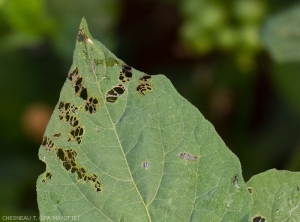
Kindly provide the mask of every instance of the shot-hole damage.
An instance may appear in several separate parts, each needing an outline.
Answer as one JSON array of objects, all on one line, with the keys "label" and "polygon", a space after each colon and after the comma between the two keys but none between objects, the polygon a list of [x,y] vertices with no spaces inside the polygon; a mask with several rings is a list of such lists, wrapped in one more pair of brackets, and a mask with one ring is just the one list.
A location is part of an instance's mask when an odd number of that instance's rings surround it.
[{"label": "shot-hole damage", "polygon": [[239,179],[238,175],[234,175],[233,180],[232,178],[232,183],[236,188],[240,188],[238,184],[238,179]]},{"label": "shot-hole damage", "polygon": [[78,67],[76,67],[72,72],[68,74],[68,77],[71,82],[74,89],[74,94],[84,100],[86,105],[85,106],[85,111],[86,111],[92,114],[98,111],[98,107],[100,104],[99,100],[96,97],[92,96],[89,95],[88,90],[87,88],[83,86],[83,77],[80,75]]},{"label": "shot-hole damage", "polygon": [[78,91],[76,87],[75,88],[75,94],[81,98],[81,99],[86,100],[87,100],[88,96],[88,93],[87,88],[86,88],[81,85],[79,86],[78,87]]},{"label": "shot-hole damage", "polygon": [[42,183],[45,183],[47,180],[52,178],[52,173],[50,172],[45,172],[43,176]]},{"label": "shot-hole damage", "polygon": [[186,160],[191,161],[195,161],[199,158],[197,156],[187,153],[183,152],[179,152],[178,155],[180,158]]},{"label": "shot-hole damage", "polygon": [[98,109],[99,103],[98,99],[95,97],[89,97],[86,101],[85,107],[85,111],[89,112],[90,114],[95,113],[96,113]]},{"label": "shot-hole damage", "polygon": [[257,216],[256,216],[252,218],[253,220],[251,221],[256,222],[266,222],[266,219],[259,215]]},{"label": "shot-hole damage", "polygon": [[138,80],[140,84],[136,87],[136,93],[137,91],[140,95],[145,96],[145,92],[149,91],[153,91],[152,83],[151,85],[149,82],[151,80],[151,76],[147,74],[145,74],[140,78],[138,79],[140,80]]},{"label": "shot-hole damage", "polygon": [[144,74],[140,79],[139,77],[139,82],[147,82],[151,80],[151,75],[147,74]]},{"label": "shot-hole damage", "polygon": [[76,114],[76,115],[78,114],[78,110],[79,108],[74,105],[70,103],[62,102],[60,102],[58,107],[59,111],[59,119],[63,121],[67,121],[68,122],[71,116],[72,115]]},{"label": "shot-hole damage", "polygon": [[70,130],[69,135],[68,142],[73,141],[71,140],[75,140],[79,145],[82,141],[82,138],[85,130],[84,129],[82,126],[78,126],[74,127]]},{"label": "shot-hole damage", "polygon": [[116,101],[126,90],[124,85],[120,84],[116,86],[115,86],[106,93],[106,101],[110,103],[112,103],[116,102]]},{"label": "shot-hole damage", "polygon": [[81,28],[80,30],[79,28],[78,33],[76,37],[77,41],[80,42],[86,41],[88,38],[87,36]]},{"label": "shot-hole damage", "polygon": [[148,83],[143,83],[139,84],[136,88],[136,90],[140,95],[144,96],[146,91],[152,91],[152,85]]},{"label": "shot-hole damage", "polygon": [[88,96],[87,87],[86,89],[83,85],[83,78],[80,74],[79,72],[79,68],[77,66],[72,72],[68,74],[68,78],[71,82],[74,89],[74,93],[77,97],[78,96],[84,100],[86,100]]},{"label": "shot-hole damage", "polygon": [[79,78],[80,78],[79,71],[78,67],[76,67],[73,71],[68,74],[68,77],[71,82],[73,87],[75,86],[78,81],[80,81]]},{"label": "shot-hole damage", "polygon": [[247,188],[250,194],[252,194],[253,191],[251,187],[249,187]]},{"label": "shot-hole damage", "polygon": [[69,135],[68,142],[75,140],[79,145],[82,141],[82,138],[85,130],[84,127],[80,126],[80,120],[78,116],[77,118],[78,109],[79,108],[70,103],[62,102],[61,101],[58,107],[59,111],[59,116],[60,120],[64,121],[69,123],[72,127],[69,133],[67,134]]},{"label": "shot-hole damage", "polygon": [[132,67],[129,66],[125,64],[122,64],[122,69],[119,75],[119,81],[123,82],[124,83],[130,81],[130,80],[132,77]]},{"label": "shot-hole damage", "polygon": [[56,147],[52,140],[46,136],[43,137],[42,145],[45,146],[46,150],[49,154],[55,149],[56,149]]},{"label": "shot-hole damage", "polygon": [[142,165],[143,168],[148,169],[149,167],[149,163],[147,162],[143,162]]},{"label": "shot-hole damage", "polygon": [[78,126],[79,124],[79,118],[78,118],[75,116],[69,116],[68,120],[66,121],[69,122],[70,125],[74,127]]},{"label": "shot-hole damage", "polygon": [[96,174],[89,174],[87,173],[87,169],[84,167],[80,167],[76,162],[77,152],[73,149],[67,149],[59,148],[57,151],[57,156],[62,162],[62,164],[66,171],[73,173],[77,175],[77,179],[81,182],[91,182],[97,192],[102,192],[103,188]]}]

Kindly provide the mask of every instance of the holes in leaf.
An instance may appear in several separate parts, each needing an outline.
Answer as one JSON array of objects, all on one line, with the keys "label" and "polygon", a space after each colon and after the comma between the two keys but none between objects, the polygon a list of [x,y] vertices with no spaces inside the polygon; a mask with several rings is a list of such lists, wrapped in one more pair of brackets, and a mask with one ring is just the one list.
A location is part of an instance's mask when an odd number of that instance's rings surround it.
[{"label": "holes in leaf", "polygon": [[140,77],[138,81],[141,83],[136,87],[136,91],[141,95],[144,96],[146,91],[153,91],[152,84],[149,83],[149,82],[151,78],[151,76],[147,74],[144,74],[141,78]]},{"label": "holes in leaf", "polygon": [[68,142],[72,140],[74,140],[79,144],[81,143],[83,134],[84,134],[84,129],[81,125],[80,127],[80,120],[77,116],[73,115],[71,115],[71,112],[77,114],[79,109],[72,104],[68,103],[60,102],[59,107],[60,112],[59,117],[60,119],[69,123],[72,127],[69,133],[69,137]]},{"label": "holes in leaf", "polygon": [[52,178],[52,173],[48,172],[45,172],[44,177],[42,180],[42,183],[45,183],[47,180]]},{"label": "holes in leaf", "polygon": [[82,29],[79,29],[78,33],[76,37],[77,41],[80,42],[86,41],[87,38],[88,40],[88,38]]},{"label": "holes in leaf", "polygon": [[96,181],[94,185],[94,187],[95,187],[97,192],[101,192],[103,188],[102,187],[100,182],[98,181]]},{"label": "holes in leaf", "polygon": [[80,97],[84,100],[86,100],[88,98],[88,94],[87,90],[83,85],[83,77],[80,75],[78,67],[76,67],[72,72],[68,74],[68,77],[71,82],[73,87],[74,87],[74,93],[75,95]]},{"label": "holes in leaf", "polygon": [[141,95],[144,96],[146,91],[152,91],[152,87],[151,84],[147,83],[143,83],[139,85],[136,87],[136,91]]},{"label": "holes in leaf", "polygon": [[180,158],[186,160],[191,161],[195,161],[199,158],[197,156],[187,153],[179,152],[178,155]]},{"label": "holes in leaf", "polygon": [[62,149],[58,149],[57,152],[57,157],[62,161],[64,161],[64,153]]},{"label": "holes in leaf", "polygon": [[75,116],[70,116],[69,120],[68,118],[68,122],[69,122],[71,126],[75,127],[79,125],[79,119]]},{"label": "holes in leaf", "polygon": [[117,99],[117,97],[111,96],[106,96],[106,101],[110,103],[115,103]]},{"label": "holes in leaf", "polygon": [[61,137],[61,133],[54,133],[53,136],[55,138],[60,138]]},{"label": "holes in leaf", "polygon": [[73,127],[69,133],[69,137],[68,142],[73,141],[71,140],[75,140],[79,145],[81,143],[83,134],[84,134],[84,128],[80,126],[75,126],[77,127]]},{"label": "holes in leaf", "polygon": [[238,184],[238,179],[239,179],[238,175],[235,175],[232,180],[233,185],[237,188],[240,188]]},{"label": "holes in leaf", "polygon": [[45,136],[43,138],[42,145],[45,146],[46,150],[49,154],[51,153],[53,149],[56,149],[56,147],[52,140]]},{"label": "holes in leaf", "polygon": [[82,87],[79,93],[78,92],[78,96],[82,98],[83,100],[87,100],[88,96],[88,93],[86,88]]},{"label": "holes in leaf", "polygon": [[143,162],[142,165],[143,168],[148,169],[149,167],[149,163],[147,162]]},{"label": "holes in leaf", "polygon": [[129,81],[132,77],[132,67],[129,66],[125,64],[122,64],[122,69],[119,75],[119,80],[124,83]]},{"label": "holes in leaf", "polygon": [[77,66],[74,71],[69,74],[68,77],[71,81],[74,88],[74,93],[77,97],[78,96],[84,100],[85,100],[86,105],[85,106],[85,111],[92,113],[90,114],[97,112],[97,107],[100,104],[97,98],[96,100],[96,97],[90,96],[88,94],[88,90],[83,85],[83,79],[79,73]]},{"label": "holes in leaf", "polygon": [[264,222],[267,220],[261,216],[257,215],[259,216],[256,216],[253,218],[253,222]]},{"label": "holes in leaf", "polygon": [[98,106],[99,106],[99,102],[97,98],[95,97],[89,97],[86,101],[85,110],[92,114],[93,113],[97,112]]},{"label": "holes in leaf", "polygon": [[79,167],[76,162],[75,159],[77,155],[77,152],[73,149],[64,149],[60,148],[57,150],[57,154],[58,158],[62,161],[62,164],[65,169],[66,170],[71,173],[75,173],[77,175],[77,179],[81,182],[91,182],[98,193],[99,192],[103,190],[103,188],[96,174],[87,174],[87,170],[83,167]]},{"label": "holes in leaf", "polygon": [[252,188],[249,187],[247,188],[250,194],[252,194]]},{"label": "holes in leaf", "polygon": [[68,77],[70,81],[71,81],[73,86],[74,86],[77,81],[79,77],[79,71],[77,66],[72,72],[68,74]]},{"label": "holes in leaf", "polygon": [[106,93],[106,101],[112,103],[116,102],[116,101],[118,98],[119,97],[125,92],[125,88],[124,85],[120,84],[117,86],[115,86],[110,90]]},{"label": "holes in leaf", "polygon": [[151,75],[147,74],[144,74],[140,79],[139,77],[139,82],[144,83],[144,82],[148,82],[151,78]]},{"label": "holes in leaf", "polygon": [[71,115],[70,111],[71,112],[74,114],[78,114],[78,108],[74,105],[70,103],[60,102],[58,109],[59,109],[59,116],[60,120],[67,121],[67,123],[70,119]]}]

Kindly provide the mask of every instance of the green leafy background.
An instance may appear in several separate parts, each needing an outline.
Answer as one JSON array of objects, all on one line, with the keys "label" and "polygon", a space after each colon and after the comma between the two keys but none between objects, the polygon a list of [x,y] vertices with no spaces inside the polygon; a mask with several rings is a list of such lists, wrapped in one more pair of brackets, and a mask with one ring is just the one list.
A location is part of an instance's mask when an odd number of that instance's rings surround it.
[{"label": "green leafy background", "polygon": [[[283,60],[277,57],[280,44],[285,45],[297,44],[298,36],[288,31],[298,29],[285,27],[286,37],[273,33],[281,29],[271,29],[284,23],[279,19],[290,18],[287,23],[292,27],[299,18],[299,13],[294,13],[298,6],[296,1],[251,1],[254,8],[256,2],[263,11],[260,15],[250,14],[256,10],[243,11],[246,7],[233,0],[228,5],[221,1],[166,1],[162,3],[158,1],[90,1],[83,3],[77,0],[70,4],[55,0],[3,0],[0,2],[1,88],[0,132],[1,148],[0,161],[3,169],[0,174],[1,201],[0,215],[38,215],[35,186],[37,176],[45,171],[45,164],[38,160],[36,155],[47,123],[56,104],[58,96],[71,64],[78,24],[83,16],[87,18],[94,37],[111,49],[117,56],[133,67],[151,74],[164,73],[172,82],[179,93],[195,105],[214,126],[226,144],[240,159],[245,180],[256,174],[272,168],[296,171],[300,169],[299,122],[299,92],[298,56],[291,54]],[[212,17],[198,18],[195,12],[198,7],[205,11],[200,16],[221,14],[208,11],[222,12],[222,18]],[[210,41],[206,48],[198,45],[196,40],[205,38]],[[207,22],[198,27],[197,18]],[[275,41],[275,36],[281,37]]]}]

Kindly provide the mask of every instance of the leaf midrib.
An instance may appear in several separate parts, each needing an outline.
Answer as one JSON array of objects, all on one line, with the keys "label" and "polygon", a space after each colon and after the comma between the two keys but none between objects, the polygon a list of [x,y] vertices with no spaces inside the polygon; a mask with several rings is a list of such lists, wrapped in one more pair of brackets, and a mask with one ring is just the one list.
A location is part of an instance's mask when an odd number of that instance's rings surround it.
[{"label": "leaf midrib", "polygon": [[[104,107],[108,113],[109,119],[110,122],[117,138],[122,154],[125,160],[126,165],[128,169],[129,174],[132,181],[132,183],[142,202],[147,214],[148,218],[150,222],[152,221],[149,213],[148,208],[143,199],[136,185],[132,176],[128,162],[125,154],[118,134],[108,109],[106,104],[105,101],[104,96],[101,89],[100,82],[97,77],[96,72],[92,64],[92,70],[96,80],[96,83],[102,98]],[[104,58],[103,63],[105,75],[107,74],[106,69],[106,58],[104,54],[96,47],[95,46],[94,50],[101,55],[102,54]],[[92,56],[89,49],[88,45],[91,44],[93,44],[88,41],[85,41],[85,45],[87,49],[87,52],[89,56],[90,61],[91,63],[91,59],[90,59]],[[97,41],[93,39],[92,42]],[[127,104],[127,100],[126,98],[126,102]]]}]

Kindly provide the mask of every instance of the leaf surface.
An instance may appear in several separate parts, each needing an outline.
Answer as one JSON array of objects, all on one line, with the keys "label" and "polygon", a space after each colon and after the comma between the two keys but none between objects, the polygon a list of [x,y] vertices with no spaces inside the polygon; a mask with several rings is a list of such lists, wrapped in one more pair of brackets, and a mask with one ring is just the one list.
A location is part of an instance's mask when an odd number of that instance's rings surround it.
[{"label": "leaf surface", "polygon": [[226,146],[213,127],[194,106],[178,94],[168,79],[162,75],[151,76],[134,69],[120,60],[90,35],[85,19],[83,19],[78,33],[72,66],[61,92],[59,100],[48,125],[39,152],[39,158],[46,163],[46,172],[37,179],[38,204],[41,216],[54,215],[61,216],[70,215],[79,216],[82,221],[225,221],[248,221],[250,215],[251,197],[243,180],[239,160]]},{"label": "leaf surface", "polygon": [[283,171],[278,171],[273,169],[257,175],[251,178],[247,183],[248,186],[251,191],[253,199],[253,206],[251,216],[258,219],[252,221],[259,221],[258,218],[265,219],[265,221],[281,222],[286,221],[299,221],[300,217],[300,174],[295,172]]}]

